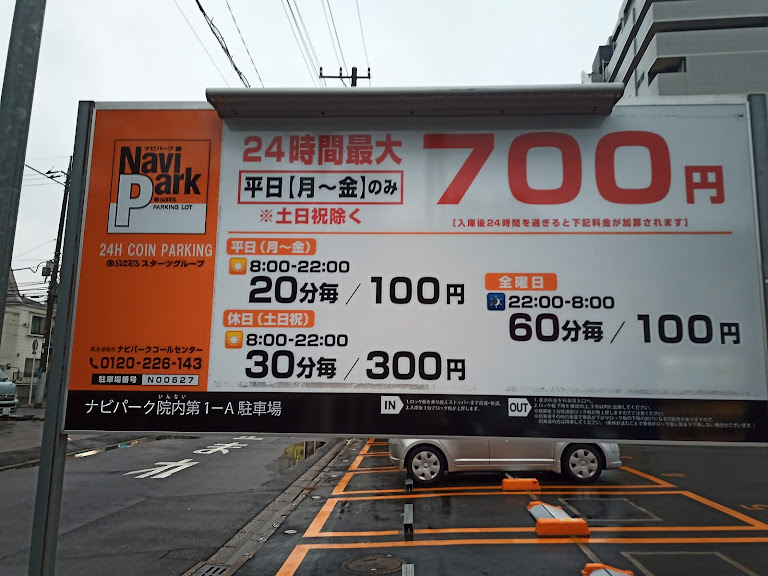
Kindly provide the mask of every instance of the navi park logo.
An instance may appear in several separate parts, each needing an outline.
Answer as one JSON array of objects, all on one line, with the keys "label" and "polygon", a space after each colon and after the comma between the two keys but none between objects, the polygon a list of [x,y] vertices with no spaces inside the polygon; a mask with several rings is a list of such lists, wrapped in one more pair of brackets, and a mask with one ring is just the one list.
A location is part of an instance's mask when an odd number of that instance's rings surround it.
[{"label": "navi park logo", "polygon": [[210,148],[210,142],[206,140],[146,140],[126,141],[115,141],[108,225],[108,233],[199,234],[205,233],[207,212]]}]

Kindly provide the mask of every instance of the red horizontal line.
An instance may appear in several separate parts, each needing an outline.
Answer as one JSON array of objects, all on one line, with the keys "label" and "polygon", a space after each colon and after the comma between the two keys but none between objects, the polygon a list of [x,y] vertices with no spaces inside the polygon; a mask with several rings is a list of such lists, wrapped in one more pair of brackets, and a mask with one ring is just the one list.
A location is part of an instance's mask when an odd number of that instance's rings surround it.
[{"label": "red horizontal line", "polygon": [[297,170],[289,169],[287,170],[239,170],[240,174],[261,173],[281,173],[285,174],[298,173],[319,173],[323,174],[330,173],[348,173],[365,174],[369,173],[378,174],[404,174],[404,170]]},{"label": "red horizontal line", "polygon": [[675,232],[651,231],[623,232],[589,231],[540,232],[507,232],[503,231],[495,232],[475,232],[419,231],[415,232],[397,231],[384,232],[380,231],[302,231],[295,230],[277,231],[239,231],[235,230],[227,233],[232,234],[260,234],[264,235],[277,234],[308,235],[326,235],[330,234],[345,235],[731,235],[732,231],[681,231]]},{"label": "red horizontal line", "polygon": [[360,205],[378,206],[383,205],[399,205],[403,204],[402,198],[399,202],[377,202],[373,201],[369,202],[362,201],[354,202],[332,201],[290,201],[280,200],[279,202],[261,201],[245,201],[239,200],[237,204],[258,205],[277,205],[284,207],[295,205],[335,205],[339,206]]}]

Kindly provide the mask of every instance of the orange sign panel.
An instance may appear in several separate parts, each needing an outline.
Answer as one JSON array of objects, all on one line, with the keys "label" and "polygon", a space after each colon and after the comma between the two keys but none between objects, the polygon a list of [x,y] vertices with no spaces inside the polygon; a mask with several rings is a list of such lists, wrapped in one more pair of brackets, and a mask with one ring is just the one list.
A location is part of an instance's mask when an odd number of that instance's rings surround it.
[{"label": "orange sign panel", "polygon": [[161,110],[97,110],[95,116],[80,267],[85,272],[79,276],[69,382],[69,390],[105,389],[135,390],[137,385],[152,384],[154,390],[207,390],[213,290],[221,139],[221,121],[213,110],[178,110],[172,114]]}]

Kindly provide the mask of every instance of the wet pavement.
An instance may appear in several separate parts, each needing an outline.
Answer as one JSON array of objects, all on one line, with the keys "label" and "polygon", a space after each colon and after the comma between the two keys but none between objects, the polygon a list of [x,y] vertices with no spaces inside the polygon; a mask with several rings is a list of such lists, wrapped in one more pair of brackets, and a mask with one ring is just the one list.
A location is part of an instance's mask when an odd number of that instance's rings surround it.
[{"label": "wet pavement", "polygon": [[[487,473],[450,474],[437,486],[405,492],[405,474],[390,465],[386,440],[370,438],[339,443],[330,451],[298,480],[212,557],[184,574],[191,576],[205,567],[227,565],[226,574],[296,576],[320,574],[400,574],[402,564],[413,564],[415,575],[489,574],[579,574],[587,563],[598,562],[645,576],[674,576],[698,573],[728,576],[768,574],[768,452],[766,448],[622,445],[623,468],[604,472],[598,483],[574,486],[553,473],[525,474],[538,479],[542,488],[535,491],[502,491],[503,474]],[[37,414],[22,414],[17,418],[0,420],[0,469],[15,459],[38,452],[43,423]],[[591,531],[589,537],[538,537],[528,505],[533,499],[560,507],[571,516],[585,518]],[[295,442],[269,465],[277,472],[287,471],[319,449],[323,442]],[[129,440],[110,433],[73,436],[70,452]],[[413,533],[407,532],[403,524],[405,504],[414,506]],[[237,562],[233,558],[248,539],[257,544]]]},{"label": "wet pavement", "polygon": [[[0,416],[0,471],[11,469],[22,466],[31,466],[39,463],[44,424],[45,408],[20,407],[13,415]],[[68,434],[68,454],[73,455],[81,452],[116,448],[130,442],[141,442],[159,438],[164,436],[153,435],[149,436],[134,432],[127,433],[92,433]]]},{"label": "wet pavement", "polygon": [[[315,483],[311,498],[302,501],[252,559],[236,571],[240,576],[273,575],[284,576],[345,573],[373,574],[400,573],[402,563],[414,564],[414,575],[507,574],[579,574],[587,563],[598,562],[645,576],[668,576],[684,574],[751,575],[768,573],[768,454],[764,448],[622,446],[623,468],[604,472],[598,483],[574,486],[552,473],[525,474],[539,479],[542,489],[532,492],[500,490],[504,474],[482,473],[448,475],[438,486],[405,492],[404,474],[390,466],[386,441],[371,439],[353,441]],[[561,536],[539,537],[527,506],[533,499],[560,507],[571,516],[585,518],[591,530],[588,537]],[[414,529],[412,535],[403,528],[404,505],[414,505]],[[726,493],[719,488],[726,477],[739,491]],[[711,463],[721,461],[732,465],[713,472]],[[734,477],[733,471],[750,470],[750,476]]]}]

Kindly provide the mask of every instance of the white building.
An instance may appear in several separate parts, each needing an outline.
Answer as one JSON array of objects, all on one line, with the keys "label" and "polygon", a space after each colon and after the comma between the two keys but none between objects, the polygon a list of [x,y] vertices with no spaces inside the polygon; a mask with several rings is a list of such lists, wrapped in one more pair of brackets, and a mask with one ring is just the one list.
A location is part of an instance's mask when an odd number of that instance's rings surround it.
[{"label": "white building", "polygon": [[[19,291],[12,272],[11,273],[9,283],[2,334],[0,341],[0,366],[12,379],[17,373],[21,378],[19,389],[19,397],[23,405],[28,396],[29,388],[34,371],[36,378],[43,346],[46,311],[46,305],[24,296]],[[37,350],[33,353],[33,342],[37,340]]]},{"label": "white building", "polygon": [[624,0],[616,27],[607,44],[599,48],[590,74],[584,76],[584,81],[601,82],[621,82],[625,84],[625,97],[648,96],[722,94],[739,94],[768,91],[768,0]]}]

